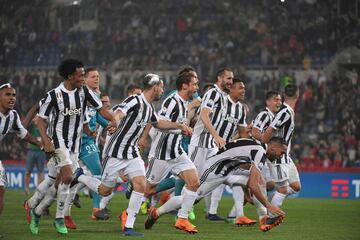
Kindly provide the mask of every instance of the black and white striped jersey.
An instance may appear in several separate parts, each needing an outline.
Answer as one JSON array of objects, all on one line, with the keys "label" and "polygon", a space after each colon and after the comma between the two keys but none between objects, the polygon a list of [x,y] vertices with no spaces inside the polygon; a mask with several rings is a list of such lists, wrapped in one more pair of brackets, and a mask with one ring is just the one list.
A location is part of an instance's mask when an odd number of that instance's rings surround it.
[{"label": "black and white striped jersey", "polygon": [[[287,145],[287,156],[289,155],[291,146],[291,141],[294,131],[295,126],[294,117],[294,111],[288,104],[284,103],[281,107],[279,111],[278,111],[270,125],[275,131],[273,135],[274,136],[282,137],[285,141]],[[288,158],[284,155],[283,160],[282,162],[288,163]]]},{"label": "black and white striped jersey", "polygon": [[122,103],[118,105],[114,108],[114,112],[118,111],[122,111],[126,116],[121,120],[115,133],[108,137],[107,138],[104,149],[104,156],[112,157],[120,159],[131,159],[136,158],[140,156],[138,145],[138,140],[142,133],[147,123],[155,123],[159,120],[154,110],[154,106],[148,102],[145,98],[143,94],[139,95],[134,95],[127,97]]},{"label": "black and white striped jersey", "polygon": [[87,103],[98,109],[102,107],[102,102],[98,99],[94,93],[85,86],[79,89],[75,89],[70,91],[65,88],[63,82],[59,86],[49,91],[45,97],[45,101],[41,101],[41,104],[38,116],[49,120],[48,132],[52,134],[48,136],[52,139],[55,148],[66,148],[70,151],[75,152],[79,152],[80,145],[83,127],[84,116]]},{"label": "black and white striped jersey", "polygon": [[23,126],[20,120],[20,118],[16,110],[10,110],[8,114],[6,115],[0,112],[0,143],[4,137],[5,137],[7,133],[15,133],[18,137],[22,139],[27,135],[27,131]]},{"label": "black and white striped jersey", "polygon": [[273,120],[274,118],[274,114],[267,108],[266,108],[260,112],[256,117],[254,120],[253,125],[253,127],[258,129],[263,134]]},{"label": "black and white striped jersey", "polygon": [[220,134],[218,135],[227,141],[225,142],[230,142],[233,136],[236,134],[239,127],[245,127],[247,126],[246,121],[246,114],[244,106],[239,102],[235,102],[231,99],[229,95],[228,94],[227,99],[226,110],[224,114],[223,119],[221,123],[216,129],[216,131]]},{"label": "black and white striped jersey", "polygon": [[214,174],[221,177],[226,176],[230,174],[234,174],[249,175],[250,171],[249,164],[253,164],[261,171],[264,165],[267,158],[266,155],[266,145],[257,143],[255,140],[251,139],[242,138],[226,144],[224,149],[219,150],[217,154],[212,156],[206,160],[205,165],[201,172],[200,183],[203,183],[207,178],[210,173]]},{"label": "black and white striped jersey", "polygon": [[[227,102],[227,94],[224,92],[215,84],[213,89],[210,89],[203,97],[200,111],[205,108],[209,108],[211,110],[210,117],[211,122],[213,127],[218,131],[219,126],[223,123],[225,112],[226,114]],[[201,119],[199,118],[194,127],[193,134],[191,138],[190,145],[195,146],[206,148],[212,148],[216,147],[216,145],[213,137],[205,127]]]},{"label": "black and white striped jersey", "polygon": [[[175,133],[172,131],[163,131],[155,129],[150,150],[149,156],[155,157],[156,159],[169,160],[174,159],[181,155],[184,151],[181,146],[181,142],[182,136],[181,132]],[[181,98],[181,97],[177,92],[175,95],[171,95],[164,100],[162,104],[161,109],[158,113],[159,119],[162,119],[173,122],[177,122],[181,124],[186,123],[187,119],[187,102]]]}]

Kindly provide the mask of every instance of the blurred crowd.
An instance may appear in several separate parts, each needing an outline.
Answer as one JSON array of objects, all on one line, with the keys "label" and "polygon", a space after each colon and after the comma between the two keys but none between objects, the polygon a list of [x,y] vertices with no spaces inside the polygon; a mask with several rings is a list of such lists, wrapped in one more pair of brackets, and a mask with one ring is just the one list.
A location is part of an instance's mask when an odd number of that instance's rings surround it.
[{"label": "blurred crowd", "polygon": [[[285,73],[271,74],[264,73],[262,77],[255,78],[248,74],[240,75],[246,81],[246,102],[249,106],[250,113],[247,118],[248,124],[264,106],[264,97],[267,90],[281,90],[285,84],[292,81],[297,83],[300,87],[300,97],[296,109],[296,124],[294,140],[292,144],[292,156],[296,163],[302,167],[309,168],[360,167],[360,77],[356,71],[349,71],[341,77],[333,76],[328,78],[320,72],[315,76],[310,76],[307,80],[296,79],[293,75]],[[8,75],[0,74],[0,79],[8,79],[16,86],[18,95],[16,108],[23,118],[28,110],[45,95],[45,91],[50,89],[59,83],[60,79],[54,71],[19,71]],[[0,145],[0,154],[3,159],[24,159],[26,152],[24,145],[15,136],[11,135]],[[173,72],[173,76],[167,76],[171,79],[177,72]],[[171,89],[168,85],[166,91]]]},{"label": "blurred crowd", "polygon": [[26,1],[14,0],[1,4],[0,59],[1,66],[18,67],[52,67],[57,65],[61,59],[71,56],[87,60],[89,64],[104,67],[114,64],[120,69],[166,69],[175,68],[185,62],[195,66],[211,76],[214,72],[211,66],[230,65],[235,66],[240,65],[253,66],[302,65],[306,68],[326,65],[338,49],[345,45],[343,41],[359,29],[359,21],[351,12],[343,15],[339,9],[337,1],[315,0],[280,1],[244,0],[227,0],[219,2],[215,0],[174,1],[160,0],[155,3],[143,0],[89,0],[73,1],[80,4],[63,6],[56,5],[59,1]]}]

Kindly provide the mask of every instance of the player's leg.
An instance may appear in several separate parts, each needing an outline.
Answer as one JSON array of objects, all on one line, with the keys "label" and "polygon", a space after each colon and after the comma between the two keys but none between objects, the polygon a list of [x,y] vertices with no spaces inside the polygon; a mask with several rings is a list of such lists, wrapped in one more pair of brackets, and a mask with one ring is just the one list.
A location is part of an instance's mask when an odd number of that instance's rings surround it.
[{"label": "player's leg", "polygon": [[36,156],[37,162],[36,160],[37,172],[37,185],[41,184],[41,183],[44,179],[44,169],[46,157],[46,155],[43,151],[39,150],[36,151]]},{"label": "player's leg", "polygon": [[31,173],[35,164],[36,160],[35,151],[31,150],[28,150],[27,155],[25,168],[24,187],[25,188],[24,191],[27,196],[30,192],[29,186],[30,182]]},{"label": "player's leg", "polygon": [[5,189],[7,181],[5,170],[3,166],[1,160],[0,162],[0,216],[1,216],[4,206],[4,201]]},{"label": "player's leg", "polygon": [[290,184],[288,188],[287,195],[289,195],[297,193],[301,190],[301,185],[298,171],[295,165],[292,160],[291,160],[288,166],[289,181],[289,185]]},{"label": "player's leg", "polygon": [[[94,152],[81,157],[81,159],[86,166],[90,171],[93,176],[100,179],[101,171],[101,166],[99,154],[96,152]],[[97,219],[94,214],[98,211],[100,210],[100,195],[95,192],[93,192],[92,197],[93,197],[92,202],[93,200],[93,208],[92,219],[95,220]],[[105,216],[106,220],[108,217],[109,216]]]},{"label": "player's leg", "polygon": [[121,221],[122,219],[122,229],[125,236],[143,236],[143,234],[133,230],[136,217],[139,212],[142,202],[144,198],[145,182],[145,169],[143,160],[139,157],[134,159],[128,160],[123,160],[127,165],[124,174],[129,176],[130,181],[131,181],[133,186],[133,190],[129,200],[128,206],[126,210],[122,212]]}]

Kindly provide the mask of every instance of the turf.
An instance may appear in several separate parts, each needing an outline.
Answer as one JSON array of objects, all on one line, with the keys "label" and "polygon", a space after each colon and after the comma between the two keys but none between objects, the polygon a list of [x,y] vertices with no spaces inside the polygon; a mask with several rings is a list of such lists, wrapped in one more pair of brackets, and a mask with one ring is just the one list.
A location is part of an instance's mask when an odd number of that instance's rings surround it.
[{"label": "turf", "polygon": [[[360,239],[360,200],[299,199],[288,199],[283,208],[287,214],[285,221],[282,225],[266,233],[261,232],[256,225],[252,227],[236,227],[230,224],[210,222],[204,218],[203,203],[197,204],[196,209],[197,219],[193,222],[198,228],[200,232],[196,235],[191,235],[180,231],[174,228],[174,215],[162,216],[154,226],[152,230],[144,230],[143,224],[146,216],[139,214],[135,228],[145,234],[145,239],[165,239],[169,240],[178,239],[223,239],[227,240],[234,239],[238,240],[255,239],[277,240],[286,239],[327,239],[344,239],[348,240],[355,239]],[[0,218],[0,233],[4,239],[14,240],[19,239],[34,239],[38,240],[59,239],[84,239],[88,240],[97,239],[105,240],[130,238],[121,235],[118,218],[119,212],[127,207],[127,201],[123,194],[117,194],[110,205],[111,215],[109,221],[90,221],[90,209],[91,203],[90,198],[81,197],[82,209],[73,208],[73,216],[78,226],[78,230],[71,230],[67,236],[62,236],[56,233],[52,225],[55,209],[51,208],[51,215],[42,217],[38,236],[31,235],[24,217],[24,212],[22,208],[22,203],[25,198],[21,191],[13,191],[7,190],[5,198],[5,208],[3,214]],[[225,216],[232,205],[232,197],[224,197],[220,205],[219,214]],[[245,211],[248,216],[257,219],[254,207],[246,204]]]}]

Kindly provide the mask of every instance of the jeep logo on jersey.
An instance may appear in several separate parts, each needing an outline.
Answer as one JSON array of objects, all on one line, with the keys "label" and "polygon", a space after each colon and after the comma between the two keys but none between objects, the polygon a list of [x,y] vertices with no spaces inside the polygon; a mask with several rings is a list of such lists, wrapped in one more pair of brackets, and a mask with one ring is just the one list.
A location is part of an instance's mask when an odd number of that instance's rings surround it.
[{"label": "jeep logo on jersey", "polygon": [[65,116],[67,116],[78,115],[82,113],[82,109],[81,108],[77,109],[73,109],[65,108],[65,110],[61,113]]},{"label": "jeep logo on jersey", "polygon": [[237,125],[239,121],[239,119],[237,119],[229,115],[226,115],[224,119],[224,120],[229,122],[230,123],[235,124],[233,125]]}]

